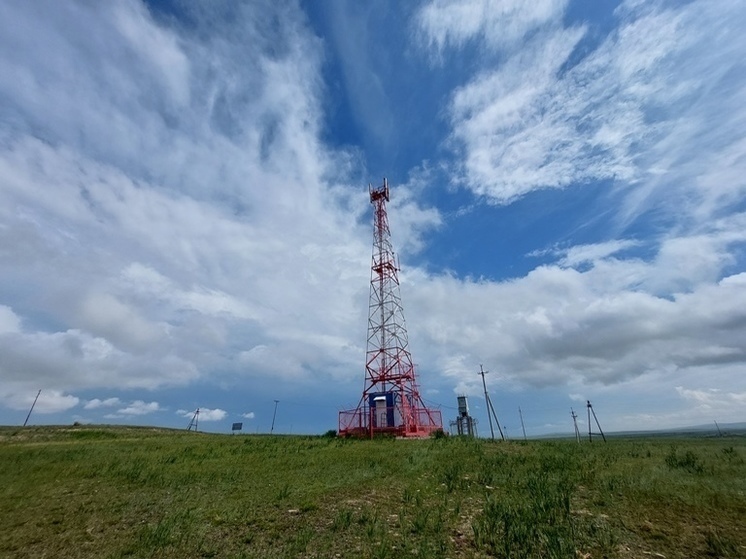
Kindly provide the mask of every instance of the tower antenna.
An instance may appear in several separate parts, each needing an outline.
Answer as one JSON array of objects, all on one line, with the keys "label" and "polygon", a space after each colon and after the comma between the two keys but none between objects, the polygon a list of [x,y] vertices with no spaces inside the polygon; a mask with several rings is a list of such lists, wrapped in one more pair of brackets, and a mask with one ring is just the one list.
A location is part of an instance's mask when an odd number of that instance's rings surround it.
[{"label": "tower antenna", "polygon": [[370,287],[367,343],[364,386],[362,396],[356,409],[341,411],[339,415],[339,436],[373,437],[378,434],[406,437],[425,437],[437,430],[442,430],[441,412],[427,408],[420,397],[415,368],[410,352],[400,293],[398,260],[394,254],[391,242],[386,205],[390,198],[388,182],[384,177],[382,186],[375,188],[369,185],[370,202],[373,206],[374,232]]}]

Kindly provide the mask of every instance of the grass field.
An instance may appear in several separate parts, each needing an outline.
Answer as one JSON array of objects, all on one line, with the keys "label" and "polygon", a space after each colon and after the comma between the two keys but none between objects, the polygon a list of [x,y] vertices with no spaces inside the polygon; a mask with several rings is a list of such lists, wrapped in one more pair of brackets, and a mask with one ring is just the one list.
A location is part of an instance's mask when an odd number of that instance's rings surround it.
[{"label": "grass field", "polygon": [[0,428],[0,557],[26,558],[95,557],[122,558],[149,557],[187,558],[360,557],[364,558],[497,557],[746,557],[746,438],[610,438],[608,444],[552,440],[507,443],[449,438],[420,441],[383,440],[349,441],[329,437],[231,436],[156,429],[83,426],[79,427]]}]

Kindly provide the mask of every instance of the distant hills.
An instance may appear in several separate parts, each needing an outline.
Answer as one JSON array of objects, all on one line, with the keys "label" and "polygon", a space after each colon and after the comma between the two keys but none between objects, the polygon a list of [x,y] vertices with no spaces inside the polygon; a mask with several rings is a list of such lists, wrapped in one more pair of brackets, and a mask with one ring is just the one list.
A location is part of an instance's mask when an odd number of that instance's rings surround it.
[{"label": "distant hills", "polygon": [[609,433],[606,435],[613,436],[646,436],[687,435],[692,434],[699,435],[722,436],[733,435],[742,436],[746,435],[746,422],[726,423],[718,423],[716,427],[715,422],[708,424],[696,425],[683,427],[657,430],[637,431],[624,431]]},{"label": "distant hills", "polygon": [[[719,432],[714,422],[709,424],[696,425],[677,428],[672,428],[656,430],[603,431],[607,437],[651,437],[694,436],[702,437],[703,436],[746,436],[746,422],[722,423],[718,423]],[[570,438],[575,436],[574,433],[556,433],[532,437],[537,439],[548,438]],[[588,433],[580,431],[581,438],[587,438]],[[601,438],[600,434],[594,431],[594,438]]]}]

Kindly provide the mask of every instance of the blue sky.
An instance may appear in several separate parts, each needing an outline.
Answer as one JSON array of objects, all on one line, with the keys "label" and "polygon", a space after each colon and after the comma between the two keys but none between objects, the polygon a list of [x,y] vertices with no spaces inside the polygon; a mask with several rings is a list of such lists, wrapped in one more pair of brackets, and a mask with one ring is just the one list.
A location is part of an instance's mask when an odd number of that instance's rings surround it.
[{"label": "blue sky", "polygon": [[477,372],[484,365],[493,402],[510,436],[520,434],[519,405],[529,435],[572,431],[571,407],[585,424],[584,403],[589,398],[605,431],[744,421],[746,414],[746,204],[746,62],[746,14],[738,0],[658,1],[539,0],[383,2],[51,2],[1,3],[0,9],[0,424],[21,424],[40,389],[31,424],[111,423],[186,427],[198,406],[203,429],[228,433],[232,422],[243,421],[245,432],[268,432],[277,399],[276,433],[322,433],[337,426],[337,411],[356,405],[363,387],[372,224],[367,185],[387,177],[393,190],[389,213],[393,244],[401,259],[401,292],[412,351],[424,397],[449,420],[456,416],[456,395],[467,394],[483,435],[489,431]]}]

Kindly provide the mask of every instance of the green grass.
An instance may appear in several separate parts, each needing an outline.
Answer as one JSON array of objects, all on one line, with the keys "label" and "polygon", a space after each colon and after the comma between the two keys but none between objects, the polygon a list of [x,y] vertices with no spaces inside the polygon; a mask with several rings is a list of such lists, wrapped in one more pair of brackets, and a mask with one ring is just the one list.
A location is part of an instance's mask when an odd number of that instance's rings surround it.
[{"label": "green grass", "polygon": [[423,441],[378,440],[352,441],[328,437],[230,436],[155,429],[81,426],[70,428],[0,428],[0,557],[27,558],[46,557],[163,558],[206,557],[237,558],[332,557],[390,558],[409,557],[550,557],[746,557],[746,438],[611,438],[607,444],[555,440],[506,443],[449,438]]}]

